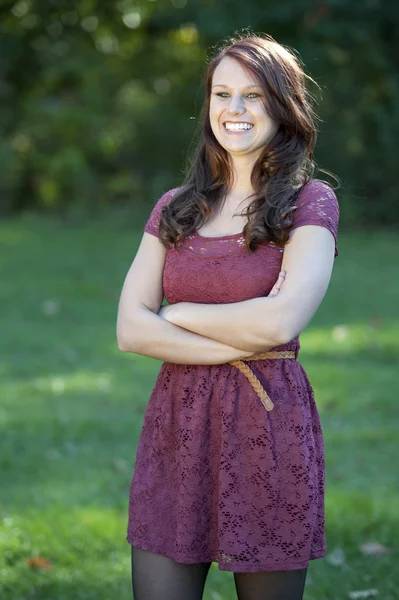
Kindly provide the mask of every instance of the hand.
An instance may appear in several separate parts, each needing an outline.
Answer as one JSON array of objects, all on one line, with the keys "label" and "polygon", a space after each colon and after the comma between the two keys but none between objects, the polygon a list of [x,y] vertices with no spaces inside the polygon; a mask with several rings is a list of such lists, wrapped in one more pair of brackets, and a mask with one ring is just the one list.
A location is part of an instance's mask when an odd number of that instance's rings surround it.
[{"label": "hand", "polygon": [[268,295],[268,297],[272,297],[277,295],[281,288],[284,282],[286,275],[286,271],[282,270],[283,271],[280,271],[278,279],[274,285],[271,291]]},{"label": "hand", "polygon": [[[272,297],[277,295],[279,292],[285,280],[286,275],[286,271],[282,270],[279,274],[278,278],[271,291],[268,295],[268,297]],[[243,354],[243,358],[247,358],[254,355],[258,354],[258,352],[245,352],[247,353]],[[269,348],[264,351],[266,351],[270,350]]]}]

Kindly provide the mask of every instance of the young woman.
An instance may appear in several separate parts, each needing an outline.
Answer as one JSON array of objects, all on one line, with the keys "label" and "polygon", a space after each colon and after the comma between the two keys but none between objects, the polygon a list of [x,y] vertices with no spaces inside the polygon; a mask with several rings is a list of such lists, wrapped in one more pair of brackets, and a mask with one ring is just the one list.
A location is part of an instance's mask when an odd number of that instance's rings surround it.
[{"label": "young woman", "polygon": [[[311,384],[298,359],[299,335],[318,309],[328,287],[337,250],[339,207],[333,188],[314,176],[315,166],[312,156],[316,140],[316,119],[301,62],[294,53],[268,36],[248,35],[231,39],[208,63],[205,74],[205,101],[202,114],[201,136],[193,162],[182,185],[163,194],[152,210],[138,251],[124,283],[118,312],[117,333],[119,349],[163,360],[146,412],[138,446],[130,497],[127,539],[132,548],[132,577],[134,600],[201,600],[210,563],[217,562],[219,570],[233,571],[238,600],[302,600],[309,561],[325,556],[324,509],[325,472],[323,434]],[[170,304],[160,308],[164,295]]]}]

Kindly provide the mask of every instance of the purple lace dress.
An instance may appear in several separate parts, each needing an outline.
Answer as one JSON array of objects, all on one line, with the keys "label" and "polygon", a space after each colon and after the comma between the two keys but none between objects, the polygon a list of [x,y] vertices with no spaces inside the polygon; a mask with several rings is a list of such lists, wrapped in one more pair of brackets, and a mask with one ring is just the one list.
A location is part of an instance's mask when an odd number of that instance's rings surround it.
[{"label": "purple lace dress", "polygon": [[[268,412],[245,376],[236,368],[228,363],[217,365],[188,365],[163,362],[147,405],[137,451],[130,496],[127,541],[137,547],[168,556],[181,563],[217,562],[219,570],[242,572],[293,570],[307,567],[310,560],[325,556],[324,508],[325,472],[323,435],[313,390],[306,373],[297,359],[265,359],[247,363],[272,399],[275,408]],[[206,238],[196,233],[186,238],[178,251],[171,247],[167,252],[163,278],[164,293],[168,302],[229,303],[268,295],[278,277],[284,250],[271,243],[259,246],[253,254],[247,252],[242,234]],[[297,197],[293,228],[311,224],[328,228],[334,236],[336,257],[339,208],[335,193],[329,186],[316,179],[309,182]],[[174,195],[171,189],[158,200],[145,227],[146,232],[158,236],[159,211]],[[273,349],[299,351],[300,344],[298,337]]]}]

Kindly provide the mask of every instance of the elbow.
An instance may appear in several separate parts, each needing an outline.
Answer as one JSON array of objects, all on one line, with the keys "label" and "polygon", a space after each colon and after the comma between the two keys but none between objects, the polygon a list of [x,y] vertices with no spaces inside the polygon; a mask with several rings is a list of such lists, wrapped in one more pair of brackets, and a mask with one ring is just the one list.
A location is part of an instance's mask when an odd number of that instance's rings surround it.
[{"label": "elbow", "polygon": [[265,347],[268,347],[270,349],[277,347],[286,343],[292,338],[288,339],[283,330],[279,328],[272,332],[269,327],[269,329],[266,334],[260,335],[261,332],[258,330],[255,340],[252,340],[248,347],[243,349],[253,350],[255,352],[261,352],[265,351]]},{"label": "elbow", "polygon": [[136,353],[140,353],[137,343],[133,343],[132,340],[129,340],[122,337],[117,336],[117,340],[118,348],[121,352]]},{"label": "elbow", "polygon": [[278,345],[284,345],[288,343],[299,335],[302,329],[300,325],[297,313],[297,306],[289,298],[285,298],[282,293],[280,299],[277,295],[276,301],[279,300],[278,309],[274,322],[275,326],[274,333]]},{"label": "elbow", "polygon": [[131,314],[125,315],[121,312],[117,316],[116,334],[119,351],[133,353],[142,353],[143,345],[143,341],[146,339],[145,328],[143,324],[145,313],[140,311],[136,311]]},{"label": "elbow", "polygon": [[119,334],[117,334],[117,341],[118,349],[122,352],[130,352],[132,351],[130,346],[126,339],[121,335]]},{"label": "elbow", "polygon": [[294,336],[292,336],[284,330],[279,330],[278,334],[275,337],[275,345],[278,346],[287,344],[288,342],[292,340]]},{"label": "elbow", "polygon": [[125,340],[123,340],[119,338],[117,338],[118,349],[122,352],[131,352],[131,350]]},{"label": "elbow", "polygon": [[285,318],[279,322],[277,328],[275,332],[276,345],[283,345],[287,344],[299,334],[294,330],[294,329],[289,319]]},{"label": "elbow", "polygon": [[295,325],[286,320],[286,322],[281,325],[280,332],[280,337],[279,335],[281,345],[288,344],[290,341],[299,336],[304,327],[299,328],[297,323],[295,327]]},{"label": "elbow", "polygon": [[137,340],[131,335],[127,333],[128,329],[127,327],[118,322],[117,327],[116,335],[118,348],[121,352],[125,352],[136,353],[138,350]]},{"label": "elbow", "polygon": [[283,345],[287,344],[293,339],[296,337],[295,334],[294,334],[287,332],[283,331],[285,332],[281,332],[281,336],[280,336],[278,341],[278,345]]}]

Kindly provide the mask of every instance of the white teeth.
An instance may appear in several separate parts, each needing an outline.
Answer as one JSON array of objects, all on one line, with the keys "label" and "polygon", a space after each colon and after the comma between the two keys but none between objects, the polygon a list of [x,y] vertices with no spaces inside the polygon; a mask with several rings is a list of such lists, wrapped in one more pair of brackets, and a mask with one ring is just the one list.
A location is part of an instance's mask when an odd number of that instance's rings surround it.
[{"label": "white teeth", "polygon": [[241,124],[225,123],[224,125],[227,130],[237,131],[244,130],[248,130],[252,128],[254,126],[251,124],[246,124],[248,123]]}]

